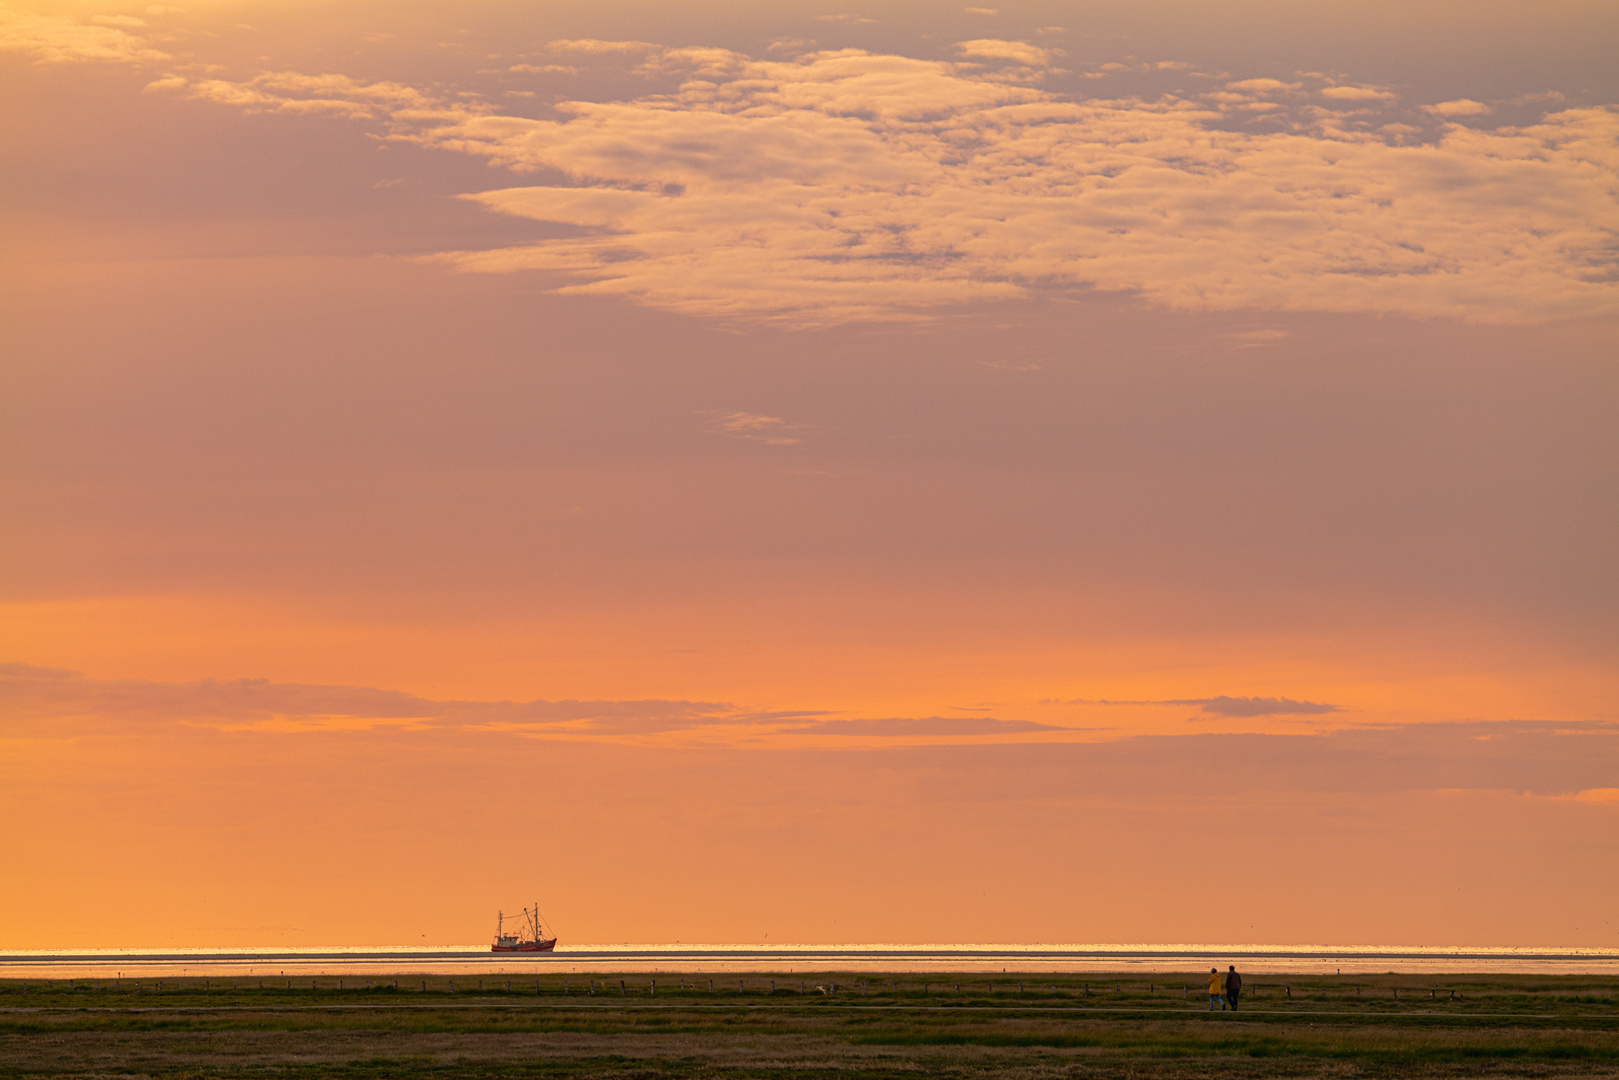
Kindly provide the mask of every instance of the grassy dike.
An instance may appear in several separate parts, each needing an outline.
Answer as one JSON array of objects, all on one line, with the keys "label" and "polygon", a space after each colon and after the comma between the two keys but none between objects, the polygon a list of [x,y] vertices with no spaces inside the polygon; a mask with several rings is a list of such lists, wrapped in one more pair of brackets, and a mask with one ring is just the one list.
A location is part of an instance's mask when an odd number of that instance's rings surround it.
[{"label": "grassy dike", "polygon": [[1251,976],[1240,1013],[1209,1013],[1201,977],[1183,974],[1108,976],[704,973],[577,976],[422,976],[356,976],[0,981],[0,1077],[91,1076],[211,1077],[602,1076],[635,1080],[693,1076],[861,1078],[930,1075],[1034,1077],[1275,1076],[1619,1076],[1619,983],[1595,977],[1437,976]]}]

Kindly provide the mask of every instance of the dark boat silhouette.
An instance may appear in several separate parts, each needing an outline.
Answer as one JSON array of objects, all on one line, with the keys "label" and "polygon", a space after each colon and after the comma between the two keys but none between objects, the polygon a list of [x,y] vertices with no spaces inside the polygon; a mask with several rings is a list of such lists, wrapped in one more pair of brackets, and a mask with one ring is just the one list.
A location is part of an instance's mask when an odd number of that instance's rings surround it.
[{"label": "dark boat silhouette", "polygon": [[558,940],[555,935],[548,938],[544,936],[541,918],[536,904],[531,908],[525,907],[519,921],[519,929],[513,933],[504,930],[504,912],[497,912],[497,929],[491,952],[546,952],[554,950]]}]

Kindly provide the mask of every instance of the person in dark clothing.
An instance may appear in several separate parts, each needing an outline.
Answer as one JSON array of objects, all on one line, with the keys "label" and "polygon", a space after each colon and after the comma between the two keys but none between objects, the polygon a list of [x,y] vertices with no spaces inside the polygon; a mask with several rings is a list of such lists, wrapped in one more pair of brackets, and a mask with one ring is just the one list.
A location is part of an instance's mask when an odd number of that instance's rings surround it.
[{"label": "person in dark clothing", "polygon": [[1236,971],[1234,965],[1230,965],[1224,979],[1225,998],[1231,1010],[1235,1011],[1238,1007],[1238,1001],[1242,983],[1241,977]]}]

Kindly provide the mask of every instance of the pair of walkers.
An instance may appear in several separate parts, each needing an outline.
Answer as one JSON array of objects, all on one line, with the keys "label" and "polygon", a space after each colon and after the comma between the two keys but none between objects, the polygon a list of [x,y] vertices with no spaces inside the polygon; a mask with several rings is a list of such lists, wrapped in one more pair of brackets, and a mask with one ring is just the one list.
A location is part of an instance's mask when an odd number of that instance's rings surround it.
[{"label": "pair of walkers", "polygon": [[1232,964],[1225,975],[1221,976],[1217,968],[1211,968],[1209,980],[1209,991],[1210,997],[1209,1010],[1213,1011],[1217,1005],[1223,1011],[1229,1007],[1232,1011],[1237,1011],[1242,982],[1240,976]]}]

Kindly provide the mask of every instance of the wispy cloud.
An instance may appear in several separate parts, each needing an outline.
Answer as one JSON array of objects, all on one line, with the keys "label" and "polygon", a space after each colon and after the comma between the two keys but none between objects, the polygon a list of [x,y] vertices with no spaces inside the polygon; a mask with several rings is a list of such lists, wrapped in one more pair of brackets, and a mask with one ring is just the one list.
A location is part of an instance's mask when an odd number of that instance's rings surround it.
[{"label": "wispy cloud", "polygon": [[997,719],[992,717],[947,717],[933,716],[910,718],[865,718],[820,720],[813,723],[784,729],[784,734],[874,737],[963,736],[1073,730],[1031,721]]},{"label": "wispy cloud", "polygon": [[[482,745],[484,740],[556,740],[650,747],[671,746],[766,750],[826,746],[826,739],[896,740],[902,748],[881,753],[934,755],[914,762],[970,770],[983,798],[1044,798],[1083,792],[1149,793],[1187,790],[1200,777],[1217,776],[1233,788],[1350,791],[1483,789],[1531,792],[1608,808],[1619,803],[1619,725],[1600,722],[1464,722],[1356,727],[1303,735],[1202,733],[1073,740],[1079,729],[987,716],[843,717],[816,710],[745,707],[730,703],[664,699],[488,701],[442,700],[365,686],[282,683],[259,679],[170,682],[93,678],[58,669],[0,663],[0,737],[15,746],[60,740],[88,746],[98,740],[239,736],[274,738],[326,737]],[[1212,698],[1105,702],[1116,705],[1197,705],[1209,715],[1242,716],[1331,712],[1334,706],[1286,699],[1220,696]],[[951,766],[936,754],[942,751],[973,755]]]},{"label": "wispy cloud", "polygon": [[1385,89],[1371,86],[1347,85],[1334,85],[1322,88],[1319,92],[1321,96],[1334,100],[1356,102],[1390,102],[1395,100],[1397,95]]},{"label": "wispy cloud", "polygon": [[0,52],[22,52],[44,63],[87,62],[139,63],[168,60],[168,54],[156,48],[136,31],[145,27],[144,20],[130,16],[102,16],[87,22],[65,16],[26,11],[15,8],[0,8]]},{"label": "wispy cloud", "polygon": [[1237,697],[1221,695],[1215,697],[1201,698],[1126,700],[1092,699],[1071,699],[1064,704],[1112,706],[1198,706],[1205,715],[1222,717],[1243,718],[1278,715],[1319,715],[1343,711],[1337,705],[1295,700],[1281,697]]},{"label": "wispy cloud", "polygon": [[1031,66],[1044,66],[1050,62],[1055,50],[1035,46],[1025,42],[994,39],[976,39],[957,43],[956,48],[962,56],[979,58],[1008,60]]},{"label": "wispy cloud", "polygon": [[594,55],[621,53],[642,53],[659,50],[659,46],[651,43],[629,40],[571,39],[557,39],[547,43],[546,48],[555,51]]},{"label": "wispy cloud", "polygon": [[793,424],[780,417],[741,412],[731,412],[714,417],[709,424],[710,430],[716,433],[781,446],[799,445],[802,441],[794,432],[800,430],[801,425]]},{"label": "wispy cloud", "polygon": [[1469,99],[1457,99],[1423,106],[1423,110],[1435,115],[1447,118],[1484,115],[1492,111],[1489,105]]}]

